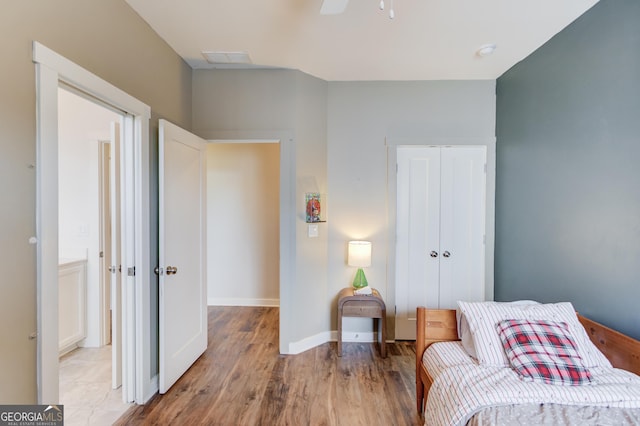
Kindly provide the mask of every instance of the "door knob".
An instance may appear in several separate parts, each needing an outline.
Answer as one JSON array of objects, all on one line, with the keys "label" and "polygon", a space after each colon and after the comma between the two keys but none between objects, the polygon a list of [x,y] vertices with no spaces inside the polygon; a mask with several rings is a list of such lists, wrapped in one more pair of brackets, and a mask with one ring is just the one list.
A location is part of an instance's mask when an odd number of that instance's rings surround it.
[{"label": "door knob", "polygon": [[430,257],[435,258],[439,255],[438,254],[436,251],[431,251],[430,253]]},{"label": "door knob", "polygon": [[167,266],[166,269],[166,274],[168,275],[172,275],[177,273],[178,269],[177,267],[169,266]]},{"label": "door knob", "polygon": [[444,256],[442,257],[449,258],[451,255],[449,251],[444,251],[442,255]]},{"label": "door knob", "polygon": [[154,269],[154,273],[157,275],[162,275],[163,273],[163,272],[162,268],[156,267]]}]

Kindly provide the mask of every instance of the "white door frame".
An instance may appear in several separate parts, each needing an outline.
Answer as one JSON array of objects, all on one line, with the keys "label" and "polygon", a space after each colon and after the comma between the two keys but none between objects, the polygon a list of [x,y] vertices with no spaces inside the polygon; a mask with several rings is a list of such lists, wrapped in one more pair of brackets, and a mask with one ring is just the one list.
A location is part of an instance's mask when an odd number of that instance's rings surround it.
[{"label": "white door frame", "polygon": [[[496,137],[460,138],[453,138],[444,137],[440,138],[426,137],[409,139],[399,138],[387,138],[385,142],[387,149],[387,177],[388,237],[389,245],[387,251],[388,255],[387,282],[392,285],[387,294],[387,307],[395,307],[396,303],[396,244],[397,212],[396,200],[397,190],[397,147],[402,146],[464,146],[483,145],[487,147],[486,202],[485,228],[486,234],[485,257],[485,300],[494,300],[494,255],[495,233],[495,197]],[[394,309],[389,308],[387,312],[393,317],[393,325],[395,322]]]},{"label": "white door frame", "polygon": [[280,281],[279,298],[279,354],[293,354],[301,352],[291,345],[294,341],[293,326],[295,320],[292,316],[292,290],[296,275],[296,180],[296,156],[294,139],[292,131],[260,131],[198,131],[194,129],[193,133],[197,134],[205,139],[210,143],[278,143],[280,156],[280,220],[279,251],[280,255],[279,274]]},{"label": "white door frame", "polygon": [[150,252],[149,199],[149,130],[150,108],[121,90],[39,43],[33,41],[33,60],[36,65],[36,148],[37,154],[36,183],[37,277],[38,346],[37,353],[37,397],[40,404],[59,404],[58,338],[58,150],[58,87],[62,82],[126,113],[123,130],[131,137],[129,143],[123,141],[125,163],[122,167],[128,167],[125,200],[127,236],[124,270],[135,267],[135,275],[123,281],[127,320],[129,348],[124,348],[129,356],[131,377],[135,383],[131,390],[136,392],[132,396],[136,403],[144,403],[157,391],[157,376],[151,377],[150,366]]}]

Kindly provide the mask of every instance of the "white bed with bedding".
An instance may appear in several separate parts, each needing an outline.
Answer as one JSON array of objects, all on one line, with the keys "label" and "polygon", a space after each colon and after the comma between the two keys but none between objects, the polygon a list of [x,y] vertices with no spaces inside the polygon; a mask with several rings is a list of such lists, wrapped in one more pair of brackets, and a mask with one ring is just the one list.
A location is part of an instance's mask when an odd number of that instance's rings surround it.
[{"label": "white bed with bedding", "polygon": [[[467,323],[460,328],[454,311],[418,309],[417,382],[418,411],[424,409],[425,425],[518,425],[522,424],[577,425],[640,425],[640,377],[629,371],[613,367],[605,355],[592,343],[593,339],[617,360],[630,359],[623,367],[637,367],[640,359],[640,342],[636,341],[583,318],[579,320],[571,304],[511,304],[491,302],[475,303],[461,303],[459,312]],[[590,335],[580,321],[587,321]]]}]

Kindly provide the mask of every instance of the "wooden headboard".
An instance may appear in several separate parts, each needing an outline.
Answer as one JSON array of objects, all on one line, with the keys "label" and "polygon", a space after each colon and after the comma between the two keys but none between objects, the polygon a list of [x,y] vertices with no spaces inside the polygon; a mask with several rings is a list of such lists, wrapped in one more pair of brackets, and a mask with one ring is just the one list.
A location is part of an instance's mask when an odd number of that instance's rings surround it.
[{"label": "wooden headboard", "polygon": [[456,310],[451,310],[429,309],[422,307],[417,307],[416,354],[416,399],[418,412],[422,414],[423,408],[432,380],[425,368],[422,362],[423,354],[427,347],[436,342],[458,340],[457,329]]},{"label": "wooden headboard", "polygon": [[425,349],[433,343],[443,341],[448,341],[459,340],[457,329],[456,311],[444,309],[429,309],[422,307],[417,307],[417,314],[416,356],[416,366],[418,370],[422,364],[422,357]]},{"label": "wooden headboard", "polygon": [[577,317],[587,332],[591,340],[600,351],[607,357],[614,367],[624,369],[640,375],[640,341],[634,339],[614,330],[580,315]]}]

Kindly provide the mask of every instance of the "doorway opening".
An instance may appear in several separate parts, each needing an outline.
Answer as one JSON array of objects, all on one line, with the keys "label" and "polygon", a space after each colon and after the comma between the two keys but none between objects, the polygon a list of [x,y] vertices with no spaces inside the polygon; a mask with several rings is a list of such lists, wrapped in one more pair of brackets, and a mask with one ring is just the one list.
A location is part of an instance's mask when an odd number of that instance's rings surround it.
[{"label": "doorway opening", "polygon": [[121,114],[122,132],[121,214],[122,230],[121,252],[122,278],[123,354],[123,400],[143,403],[154,393],[153,378],[150,373],[151,345],[148,340],[150,324],[150,287],[142,284],[150,280],[150,249],[146,243],[149,239],[150,231],[148,222],[149,212],[149,148],[148,144],[150,111],[149,107],[74,63],[35,41],[33,47],[33,58],[36,67],[37,151],[36,183],[37,189],[36,209],[37,247],[37,297],[38,313],[37,352],[37,370],[38,404],[59,404],[59,281],[58,277],[59,259],[58,215],[59,208],[58,189],[58,99],[60,86],[71,88]]},{"label": "doorway opening", "polygon": [[58,282],[60,374],[60,402],[66,406],[69,419],[75,422],[91,423],[97,419],[115,421],[130,405],[123,402],[122,388],[122,347],[119,340],[122,335],[119,304],[120,279],[117,268],[120,239],[117,233],[119,226],[118,197],[120,193],[117,175],[119,158],[110,154],[120,139],[119,128],[124,115],[61,86],[58,90],[58,227],[59,278]]},{"label": "doorway opening", "polygon": [[208,306],[260,306],[279,307],[280,279],[279,261],[280,245],[280,154],[278,141],[215,141],[207,144],[207,224]]},{"label": "doorway opening", "polygon": [[[295,281],[296,237],[296,146],[292,131],[288,130],[277,131],[261,130],[245,130],[243,131],[207,131],[201,132],[201,136],[211,145],[222,144],[266,144],[278,148],[278,201],[279,215],[277,225],[279,229],[278,236],[278,285],[277,302],[270,300],[258,301],[263,305],[279,305],[279,350],[281,354],[290,354],[300,352],[294,343],[295,337],[293,332],[295,320],[290,316],[293,304],[292,288]],[[263,227],[274,225],[265,223],[259,219],[259,208],[255,207],[251,210],[246,205],[242,208],[256,213],[248,220]],[[217,304],[215,300],[209,300],[209,305]],[[214,292],[210,297],[217,298]]]}]

